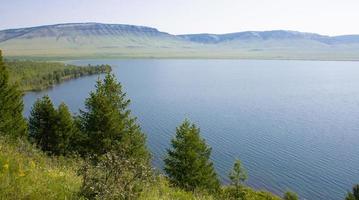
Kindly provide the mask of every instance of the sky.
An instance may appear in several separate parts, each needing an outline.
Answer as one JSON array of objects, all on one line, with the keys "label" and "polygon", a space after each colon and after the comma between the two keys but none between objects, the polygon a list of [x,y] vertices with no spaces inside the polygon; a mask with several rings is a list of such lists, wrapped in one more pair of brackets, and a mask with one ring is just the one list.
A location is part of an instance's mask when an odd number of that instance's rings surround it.
[{"label": "sky", "polygon": [[328,35],[359,34],[359,0],[0,0],[0,30],[14,28],[27,27],[60,23],[81,22],[93,22],[140,25],[149,26],[173,34],[198,33],[224,33],[246,31],[250,30],[257,31],[282,29],[316,33]]}]

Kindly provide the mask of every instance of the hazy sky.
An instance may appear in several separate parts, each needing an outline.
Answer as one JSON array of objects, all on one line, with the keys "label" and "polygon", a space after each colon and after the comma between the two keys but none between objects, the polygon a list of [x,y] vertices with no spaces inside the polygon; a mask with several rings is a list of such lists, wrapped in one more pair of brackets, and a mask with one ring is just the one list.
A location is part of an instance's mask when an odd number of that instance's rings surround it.
[{"label": "hazy sky", "polygon": [[154,27],[160,30],[174,34],[189,33],[201,33],[205,32],[216,33],[224,33],[251,30],[269,30],[280,29],[313,32],[330,35],[349,34],[359,34],[359,0],[0,0],[0,29],[16,28],[48,24],[75,22],[92,22],[115,23],[142,25]]}]

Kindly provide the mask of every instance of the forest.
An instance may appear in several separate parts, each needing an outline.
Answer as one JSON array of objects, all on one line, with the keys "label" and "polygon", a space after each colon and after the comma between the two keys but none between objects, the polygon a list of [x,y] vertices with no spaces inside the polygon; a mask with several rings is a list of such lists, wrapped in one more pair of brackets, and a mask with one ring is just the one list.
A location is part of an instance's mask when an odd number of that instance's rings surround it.
[{"label": "forest", "polygon": [[[122,86],[108,70],[105,77],[95,83],[95,88],[84,102],[85,108],[74,116],[69,110],[65,103],[55,106],[49,97],[45,96],[37,100],[33,105],[29,119],[23,118],[23,89],[13,82],[6,63],[3,63],[0,50],[0,192],[0,199],[121,199],[125,200],[136,199],[195,199],[202,200],[206,199],[251,200],[294,200],[299,199],[298,195],[291,191],[284,192],[283,198],[266,191],[259,191],[246,186],[245,182],[248,177],[245,168],[239,159],[233,161],[233,168],[228,170],[228,176],[231,181],[229,185],[222,185],[211,160],[211,148],[201,136],[201,131],[197,125],[186,119],[177,127],[164,160],[165,165],[163,171],[157,171],[151,167],[151,154],[146,145],[146,136],[129,107],[130,102],[123,90]],[[352,192],[348,192],[346,200],[359,200],[359,185],[355,185]]]},{"label": "forest", "polygon": [[66,64],[59,62],[46,62],[32,61],[12,60],[10,61],[4,61],[7,67],[10,75],[10,82],[18,84],[21,90],[26,91],[42,90],[53,86],[64,81],[84,76],[103,73],[112,71],[110,65],[98,65],[94,66],[90,65],[86,66],[79,66]]}]

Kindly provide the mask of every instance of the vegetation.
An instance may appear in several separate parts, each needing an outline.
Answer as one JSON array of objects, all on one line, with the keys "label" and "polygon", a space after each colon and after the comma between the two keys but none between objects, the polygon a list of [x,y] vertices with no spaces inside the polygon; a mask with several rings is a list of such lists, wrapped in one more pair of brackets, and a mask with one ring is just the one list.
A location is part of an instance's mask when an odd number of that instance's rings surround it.
[{"label": "vegetation", "polygon": [[358,184],[354,186],[353,187],[352,192],[348,192],[347,196],[346,196],[345,200],[359,200],[359,184]]},{"label": "vegetation", "polygon": [[299,198],[297,194],[293,192],[289,191],[287,191],[284,195],[283,199],[286,200],[298,200]]},{"label": "vegetation", "polygon": [[68,158],[58,157],[50,157],[34,147],[27,141],[22,139],[16,140],[10,140],[4,137],[0,137],[0,199],[7,199],[11,200],[26,199],[78,199],[77,193],[81,186],[81,177],[76,173],[81,165],[81,160],[67,157]]},{"label": "vegetation", "polygon": [[116,151],[111,151],[99,157],[96,163],[87,162],[82,171],[83,179],[83,184],[80,191],[81,195],[89,199],[137,199],[144,188],[148,186],[151,175],[151,167],[145,163],[139,163],[135,157],[129,158],[125,151],[121,150]]},{"label": "vegetation", "polygon": [[70,145],[70,141],[77,130],[73,119],[66,105],[61,103],[57,110],[54,108],[53,104],[48,96],[45,96],[41,99],[39,99],[34,103],[29,120],[29,135],[31,140],[41,149],[46,152],[56,155],[66,155],[69,151]]},{"label": "vegetation", "polygon": [[20,88],[24,91],[39,90],[45,89],[53,86],[66,80],[77,78],[83,76],[103,73],[111,71],[111,67],[108,65],[101,65],[93,66],[89,65],[85,67],[70,65],[58,62],[46,62],[24,61],[8,61],[5,63],[9,69],[10,77],[10,82],[19,84]]},{"label": "vegetation", "polygon": [[207,146],[204,140],[200,136],[200,130],[193,124],[186,120],[177,129],[175,138],[171,142],[173,148],[168,150],[168,154],[164,161],[166,165],[164,169],[169,178],[170,182],[174,185],[184,189],[188,191],[203,190],[213,193],[218,191],[219,187],[219,181],[213,165],[210,161],[211,148]]},{"label": "vegetation", "polygon": [[229,177],[231,181],[232,188],[233,188],[231,192],[230,191],[230,196],[234,198],[235,199],[244,199],[245,195],[243,189],[242,191],[243,186],[243,182],[247,179],[247,175],[243,168],[242,168],[240,160],[236,160],[233,167],[232,171],[229,173]]},{"label": "vegetation", "polygon": [[17,85],[13,85],[9,83],[9,75],[2,58],[2,53],[0,49],[0,136],[6,134],[10,135],[14,137],[23,136],[26,132],[26,124],[25,120],[22,115],[23,109],[22,92],[19,91]]},{"label": "vegetation", "polygon": [[122,86],[118,83],[113,75],[107,74],[103,81],[99,80],[97,82],[95,91],[90,93],[90,95],[85,104],[86,109],[80,112],[79,118],[81,126],[81,130],[84,134],[86,139],[85,153],[93,156],[96,155],[102,155],[112,150],[122,149],[129,158],[136,158],[137,161],[149,162],[149,154],[145,145],[145,137],[136,121],[132,116],[128,106],[131,101],[126,98],[126,94],[122,92]]}]

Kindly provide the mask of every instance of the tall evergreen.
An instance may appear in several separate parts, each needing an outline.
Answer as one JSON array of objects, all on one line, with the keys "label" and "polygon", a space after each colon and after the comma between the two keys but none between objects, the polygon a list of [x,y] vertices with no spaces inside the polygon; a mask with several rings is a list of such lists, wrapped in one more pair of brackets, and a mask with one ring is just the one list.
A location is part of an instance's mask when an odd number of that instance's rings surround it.
[{"label": "tall evergreen", "polygon": [[18,88],[17,84],[13,85],[9,84],[9,77],[8,72],[4,63],[1,50],[0,51],[0,135],[8,135],[15,138],[20,136],[24,136],[26,133],[26,129],[27,127],[26,122],[23,116],[23,99],[22,101],[23,94]]},{"label": "tall evergreen", "polygon": [[52,150],[53,153],[59,155],[65,155],[70,152],[70,151],[74,148],[70,147],[71,143],[71,140],[74,139],[75,133],[77,133],[77,130],[75,125],[74,120],[66,104],[62,103],[61,103],[58,108],[57,110],[56,123],[55,133],[57,140],[56,148]]},{"label": "tall evergreen", "polygon": [[148,163],[149,158],[149,154],[145,145],[145,137],[136,121],[136,118],[132,117],[128,107],[130,102],[130,100],[126,98],[126,94],[122,91],[122,87],[120,83],[118,83],[114,75],[108,73],[103,80],[98,80],[97,82],[95,91],[91,92],[89,97],[85,100],[85,110],[81,110],[79,118],[81,131],[85,134],[82,138],[86,138],[86,142],[82,142],[85,146],[86,153],[97,156],[99,156],[111,151],[118,149],[125,152],[125,155],[130,158],[134,158]]},{"label": "tall evergreen", "polygon": [[29,134],[30,138],[35,144],[45,152],[51,152],[56,149],[57,141],[56,134],[55,130],[57,117],[56,115],[56,111],[51,100],[47,95],[36,101],[33,106],[31,112],[29,119]]},{"label": "tall evergreen", "polygon": [[188,191],[201,190],[206,190],[210,192],[214,192],[218,190],[219,186],[219,181],[218,179],[212,163],[210,160],[211,148],[205,144],[205,140],[200,138],[200,130],[193,124],[186,120],[176,129],[176,136],[171,142],[172,148],[168,150],[168,154],[164,161],[166,165],[164,169],[170,180],[173,185],[178,186]]}]

